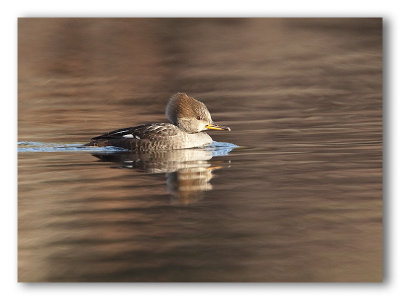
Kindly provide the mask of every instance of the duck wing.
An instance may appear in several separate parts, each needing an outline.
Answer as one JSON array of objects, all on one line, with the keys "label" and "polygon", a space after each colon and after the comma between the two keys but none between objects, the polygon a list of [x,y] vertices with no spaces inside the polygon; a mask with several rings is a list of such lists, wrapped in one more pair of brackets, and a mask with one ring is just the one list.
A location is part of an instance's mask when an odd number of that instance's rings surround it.
[{"label": "duck wing", "polygon": [[100,140],[123,139],[134,139],[141,140],[146,139],[151,140],[162,137],[168,137],[177,135],[179,130],[175,125],[168,123],[154,123],[150,124],[144,124],[133,127],[124,128],[108,132],[96,137],[92,138],[92,140]]}]

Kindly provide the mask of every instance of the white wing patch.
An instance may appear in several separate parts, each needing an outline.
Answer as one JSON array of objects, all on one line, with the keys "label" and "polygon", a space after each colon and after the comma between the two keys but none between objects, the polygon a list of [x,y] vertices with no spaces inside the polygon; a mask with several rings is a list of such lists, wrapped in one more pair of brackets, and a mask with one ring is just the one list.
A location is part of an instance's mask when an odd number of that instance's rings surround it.
[{"label": "white wing patch", "polygon": [[127,134],[122,136],[124,138],[131,138],[140,139],[140,137],[136,135],[131,134]]}]

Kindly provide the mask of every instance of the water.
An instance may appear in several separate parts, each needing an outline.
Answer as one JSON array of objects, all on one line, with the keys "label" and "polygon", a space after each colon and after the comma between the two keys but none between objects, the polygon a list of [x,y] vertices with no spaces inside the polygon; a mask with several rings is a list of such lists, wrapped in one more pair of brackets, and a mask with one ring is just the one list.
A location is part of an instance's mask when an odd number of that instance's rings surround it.
[{"label": "water", "polygon": [[[108,19],[19,19],[18,108],[18,275],[20,281],[380,281],[382,274],[382,51],[381,22],[377,19],[209,19],[198,20],[176,19],[150,20]],[[110,147],[95,149],[81,146],[92,137],[111,130],[151,121],[163,121],[165,105],[170,95],[180,91],[204,101],[216,122],[229,126],[233,131],[210,133],[216,142],[211,147],[138,155]]]}]

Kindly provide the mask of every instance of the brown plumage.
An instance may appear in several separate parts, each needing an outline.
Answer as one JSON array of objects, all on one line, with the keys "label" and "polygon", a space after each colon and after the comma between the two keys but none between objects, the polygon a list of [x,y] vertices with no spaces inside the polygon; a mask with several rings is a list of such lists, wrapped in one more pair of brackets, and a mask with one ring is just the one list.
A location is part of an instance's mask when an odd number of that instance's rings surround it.
[{"label": "brown plumage", "polygon": [[200,147],[212,142],[211,136],[203,132],[208,129],[225,130],[231,130],[227,127],[219,126],[213,123],[211,116],[206,106],[201,102],[191,97],[184,93],[178,93],[172,96],[166,108],[166,116],[171,123],[160,123],[144,124],[134,127],[130,127],[112,131],[93,138],[86,146],[97,146],[101,147],[108,146],[113,146],[125,148],[134,151],[147,151],[177,149]]}]

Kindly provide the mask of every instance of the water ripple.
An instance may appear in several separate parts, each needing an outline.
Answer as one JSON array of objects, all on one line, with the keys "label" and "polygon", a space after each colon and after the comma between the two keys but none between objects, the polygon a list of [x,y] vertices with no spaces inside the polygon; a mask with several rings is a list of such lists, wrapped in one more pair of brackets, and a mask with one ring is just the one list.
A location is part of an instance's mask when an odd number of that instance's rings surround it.
[{"label": "water ripple", "polygon": [[[100,147],[93,147],[85,146],[82,144],[65,144],[47,143],[27,141],[18,142],[18,152],[76,152],[104,152],[108,153],[113,152],[128,152],[129,150],[117,147],[112,146]],[[219,142],[214,142],[201,149],[203,149],[212,152],[212,156],[224,156],[228,155],[231,150],[239,146],[229,143]]]},{"label": "water ripple", "polygon": [[91,147],[85,146],[81,144],[58,144],[52,143],[32,142],[28,142],[24,141],[22,142],[18,142],[18,152],[72,152],[76,151],[103,152],[121,152],[128,150],[112,146],[102,147]]}]

